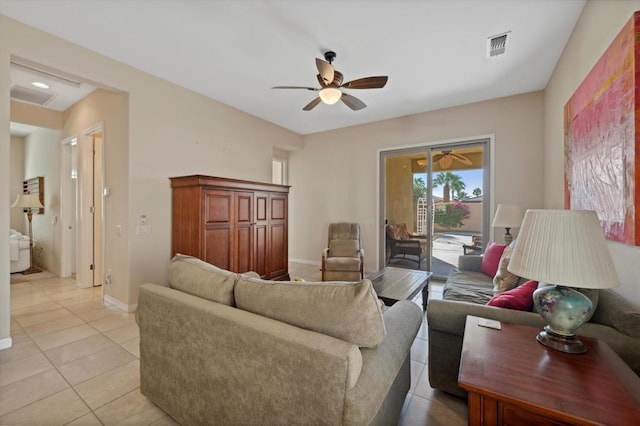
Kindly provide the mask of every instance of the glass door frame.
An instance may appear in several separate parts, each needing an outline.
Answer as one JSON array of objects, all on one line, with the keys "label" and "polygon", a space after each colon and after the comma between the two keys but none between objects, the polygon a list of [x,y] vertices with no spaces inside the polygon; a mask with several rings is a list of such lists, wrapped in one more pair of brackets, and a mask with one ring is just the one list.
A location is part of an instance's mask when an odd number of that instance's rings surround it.
[{"label": "glass door frame", "polygon": [[[379,180],[378,189],[378,248],[377,261],[378,269],[382,270],[386,265],[386,180],[386,158],[422,153],[428,157],[427,172],[427,217],[433,217],[433,198],[432,193],[433,167],[432,162],[433,152],[477,145],[483,145],[483,203],[482,234],[487,241],[491,234],[490,220],[492,212],[492,194],[494,186],[494,171],[491,166],[494,162],[494,135],[481,136],[434,142],[417,145],[392,148],[378,150],[378,176]],[[427,262],[426,266],[427,270],[431,270],[432,252],[432,244],[427,244]],[[434,278],[447,278],[434,276]],[[431,228],[428,233],[433,233]]]}]

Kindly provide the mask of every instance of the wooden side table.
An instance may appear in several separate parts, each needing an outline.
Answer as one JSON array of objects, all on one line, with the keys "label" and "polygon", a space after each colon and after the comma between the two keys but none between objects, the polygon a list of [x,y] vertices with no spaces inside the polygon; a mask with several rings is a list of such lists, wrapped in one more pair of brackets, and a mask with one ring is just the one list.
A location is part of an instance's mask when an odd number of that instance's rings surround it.
[{"label": "wooden side table", "polygon": [[579,336],[588,350],[583,354],[567,354],[547,347],[537,342],[535,338],[539,330],[532,327],[503,323],[500,330],[478,326],[479,317],[467,316],[459,377],[459,385],[468,391],[468,425],[640,425],[640,379],[617,355],[606,343],[598,339]]}]

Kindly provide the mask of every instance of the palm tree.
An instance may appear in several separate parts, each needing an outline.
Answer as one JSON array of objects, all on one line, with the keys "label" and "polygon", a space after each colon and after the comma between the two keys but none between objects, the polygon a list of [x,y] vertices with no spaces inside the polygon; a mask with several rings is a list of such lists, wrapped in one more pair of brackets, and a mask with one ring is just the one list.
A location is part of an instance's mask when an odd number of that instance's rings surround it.
[{"label": "palm tree", "polygon": [[458,193],[462,191],[467,187],[460,176],[451,172],[447,171],[448,172],[441,172],[437,175],[433,181],[433,187],[436,188],[441,185],[443,185],[443,202],[448,203],[451,199],[451,191]]}]

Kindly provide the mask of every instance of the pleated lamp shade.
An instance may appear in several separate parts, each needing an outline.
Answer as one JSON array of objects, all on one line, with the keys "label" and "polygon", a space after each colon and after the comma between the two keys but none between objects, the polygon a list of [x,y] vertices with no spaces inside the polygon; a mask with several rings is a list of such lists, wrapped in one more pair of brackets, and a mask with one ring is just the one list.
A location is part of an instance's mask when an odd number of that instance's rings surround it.
[{"label": "pleated lamp shade", "polygon": [[599,289],[616,287],[620,282],[612,260],[611,255],[595,211],[573,210],[527,210],[523,220],[516,246],[509,262],[508,270],[516,275],[541,282],[571,287]]},{"label": "pleated lamp shade", "polygon": [[38,194],[18,194],[14,202],[10,207],[27,208],[42,208],[44,207],[40,201]]}]

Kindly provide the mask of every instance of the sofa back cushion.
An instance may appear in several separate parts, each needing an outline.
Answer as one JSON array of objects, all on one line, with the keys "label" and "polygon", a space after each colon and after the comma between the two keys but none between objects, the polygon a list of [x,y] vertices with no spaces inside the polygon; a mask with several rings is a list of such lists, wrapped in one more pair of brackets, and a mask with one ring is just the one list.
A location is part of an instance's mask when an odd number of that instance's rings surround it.
[{"label": "sofa back cushion", "polygon": [[496,274],[498,270],[501,257],[506,246],[502,244],[500,244],[493,242],[489,242],[484,253],[481,267],[481,271],[487,275],[493,278]]},{"label": "sofa back cushion", "polygon": [[611,327],[623,334],[635,338],[640,339],[640,308],[617,293],[612,290],[607,289],[599,291],[598,309],[594,309],[594,313],[591,322],[600,324]]},{"label": "sofa back cushion", "polygon": [[234,296],[233,291],[238,275],[238,274],[222,269],[194,257],[180,254],[176,254],[170,262],[169,267],[169,281],[170,287],[182,291],[186,293],[230,306],[234,306]]},{"label": "sofa back cushion", "polygon": [[314,283],[310,282],[276,282],[240,276],[234,290],[236,306],[240,309],[287,323],[298,327],[328,335],[352,343],[361,347],[374,347],[383,341],[386,333],[381,309],[371,281],[367,279],[355,283],[337,282]]},{"label": "sofa back cushion", "polygon": [[329,257],[357,257],[360,248],[357,240],[331,240],[329,243]]}]

